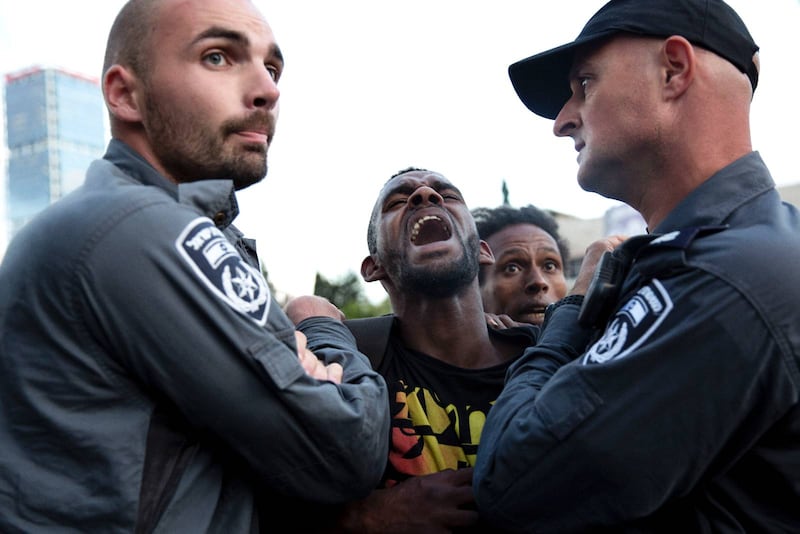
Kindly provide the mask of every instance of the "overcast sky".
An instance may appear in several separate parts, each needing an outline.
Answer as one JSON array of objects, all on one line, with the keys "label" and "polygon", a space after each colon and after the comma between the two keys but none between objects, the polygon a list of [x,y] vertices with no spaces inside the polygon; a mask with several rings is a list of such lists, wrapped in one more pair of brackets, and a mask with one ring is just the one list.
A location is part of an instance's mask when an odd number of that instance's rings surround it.
[{"label": "overcast sky", "polygon": [[[509,63],[574,39],[590,16],[603,4],[602,0],[551,1],[547,0],[406,0],[398,3],[375,0],[256,0],[272,27],[288,61],[281,83],[281,115],[269,157],[270,172],[264,182],[240,193],[241,214],[235,224],[258,242],[260,255],[277,289],[292,294],[311,293],[316,272],[334,280],[350,271],[358,271],[366,250],[366,222],[380,187],[392,173],[410,165],[440,171],[461,188],[470,207],[499,205],[502,201],[501,183],[506,180],[512,205],[532,204],[586,218],[598,217],[617,203],[581,190],[575,181],[576,157],[571,140],[553,137],[551,121],[532,115],[516,97],[506,74]],[[796,160],[800,78],[799,54],[800,0],[730,0],[747,24],[761,50],[761,75],[753,106],[752,131],[754,148],[761,152],[779,186],[800,182]],[[0,73],[5,74],[35,65],[59,67],[99,78],[107,32],[123,0],[4,0],[0,2]],[[365,286],[369,296],[376,299],[384,293],[375,282]],[[5,186],[0,193],[0,214],[5,224]],[[5,160],[4,132],[0,136]]]}]

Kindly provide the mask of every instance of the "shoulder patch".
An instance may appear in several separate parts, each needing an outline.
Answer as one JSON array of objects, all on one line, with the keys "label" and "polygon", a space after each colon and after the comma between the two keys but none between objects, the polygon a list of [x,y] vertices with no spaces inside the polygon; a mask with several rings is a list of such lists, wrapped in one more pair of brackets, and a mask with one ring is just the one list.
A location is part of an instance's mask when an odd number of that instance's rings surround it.
[{"label": "shoulder patch", "polygon": [[261,273],[245,262],[236,249],[226,238],[224,234],[207,218],[198,218],[188,224],[178,237],[175,244],[176,248],[202,282],[217,296],[235,310],[250,317],[260,325],[264,325],[268,314],[271,298],[268,286]]},{"label": "shoulder patch", "polygon": [[665,288],[657,279],[653,279],[646,285],[640,289],[623,305],[610,322],[603,335],[595,344],[591,346],[583,358],[582,364],[604,363],[613,359],[624,357],[644,343],[669,314],[673,308],[673,303]]},{"label": "shoulder patch", "polygon": [[658,237],[650,242],[648,246],[655,247],[661,247],[677,249],[687,249],[694,240],[728,229],[728,225],[719,225],[717,226],[705,226],[684,228],[683,230],[669,232]]}]

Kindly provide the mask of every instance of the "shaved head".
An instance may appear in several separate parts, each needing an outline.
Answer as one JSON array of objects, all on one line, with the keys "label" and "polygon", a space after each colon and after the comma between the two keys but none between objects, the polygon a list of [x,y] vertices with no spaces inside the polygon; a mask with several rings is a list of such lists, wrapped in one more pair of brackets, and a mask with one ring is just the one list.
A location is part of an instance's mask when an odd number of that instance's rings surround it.
[{"label": "shaved head", "polygon": [[162,0],[129,0],[118,14],[111,28],[107,42],[102,75],[104,75],[112,65],[119,64],[128,67],[139,77],[146,79],[149,71],[151,51],[148,45],[155,25],[154,20],[158,14],[157,6]]}]

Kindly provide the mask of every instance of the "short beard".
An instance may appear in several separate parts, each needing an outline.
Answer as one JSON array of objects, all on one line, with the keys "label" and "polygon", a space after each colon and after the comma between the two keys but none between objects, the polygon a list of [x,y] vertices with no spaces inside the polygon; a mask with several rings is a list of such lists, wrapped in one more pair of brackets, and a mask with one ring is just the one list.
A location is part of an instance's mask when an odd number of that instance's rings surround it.
[{"label": "short beard", "polygon": [[397,284],[399,291],[414,293],[434,298],[445,298],[457,295],[470,285],[478,276],[480,247],[478,235],[474,234],[468,237],[464,245],[464,253],[455,264],[440,268],[418,267],[408,266],[402,253],[394,251],[389,253],[387,265],[395,265],[391,273]]},{"label": "short beard", "polygon": [[190,114],[159,103],[159,99],[151,91],[146,103],[147,122],[145,126],[154,155],[173,179],[179,182],[191,182],[203,180],[222,179],[233,180],[235,190],[241,190],[262,180],[267,174],[267,144],[254,144],[244,147],[244,153],[235,154],[223,144],[231,133],[245,129],[247,125],[260,120],[260,124],[268,123],[272,131],[271,117],[264,117],[226,121],[215,131],[197,115]]}]

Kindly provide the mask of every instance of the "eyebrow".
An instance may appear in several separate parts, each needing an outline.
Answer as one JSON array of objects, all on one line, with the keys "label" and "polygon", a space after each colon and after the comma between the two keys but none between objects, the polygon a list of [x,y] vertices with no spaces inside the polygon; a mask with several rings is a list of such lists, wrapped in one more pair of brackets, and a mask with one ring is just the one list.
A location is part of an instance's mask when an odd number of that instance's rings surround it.
[{"label": "eyebrow", "polygon": [[[251,43],[249,38],[244,34],[238,31],[232,30],[218,26],[212,26],[199,34],[193,41],[193,45],[206,39],[224,39],[236,43],[240,46],[245,48],[250,47]],[[280,47],[276,44],[270,45],[270,56],[278,60],[282,63],[284,62],[284,57]]]},{"label": "eyebrow", "polygon": [[[419,184],[405,179],[400,179],[402,180],[398,183],[385,190],[385,198],[395,194],[412,194],[419,186]],[[432,183],[427,185],[438,193],[448,190],[456,192],[459,196],[463,197],[463,195],[457,187],[448,181],[436,179]]]},{"label": "eyebrow", "polygon": [[[517,246],[513,246],[506,249],[502,252],[497,255],[498,258],[502,258],[506,256],[521,255],[530,257],[531,255],[528,249],[523,247]],[[541,246],[543,247],[538,247],[532,252],[536,253],[540,251],[544,251],[556,255],[560,257],[560,251],[556,248],[549,246]]]},{"label": "eyebrow", "polygon": [[528,250],[521,247],[515,246],[510,248],[504,249],[503,251],[496,255],[499,258],[503,258],[509,256],[523,256],[530,257]]}]

